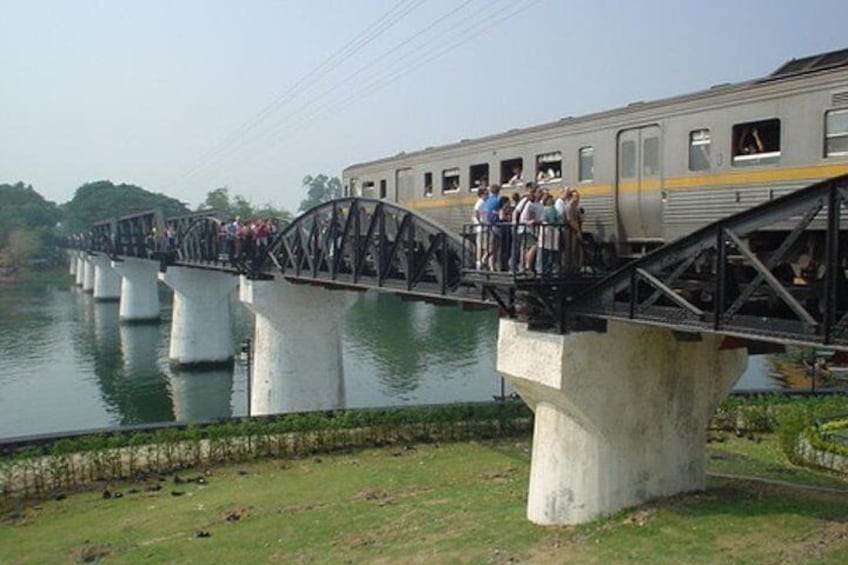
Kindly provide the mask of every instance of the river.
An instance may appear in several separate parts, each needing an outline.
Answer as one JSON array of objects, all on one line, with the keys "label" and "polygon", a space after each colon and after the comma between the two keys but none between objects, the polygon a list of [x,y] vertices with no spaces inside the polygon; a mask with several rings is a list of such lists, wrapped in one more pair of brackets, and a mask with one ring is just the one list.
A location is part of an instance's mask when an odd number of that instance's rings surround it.
[{"label": "river", "polygon": [[[119,323],[117,302],[98,302],[75,287],[0,285],[0,438],[151,423],[205,421],[247,414],[246,384],[248,364],[239,357],[233,368],[191,372],[175,370],[168,362],[171,292],[161,287],[162,320],[159,324],[131,325]],[[465,312],[458,308],[405,302],[391,295],[372,292],[360,294],[346,312],[343,330],[345,407],[356,408],[487,400],[501,393],[501,381],[495,370],[497,319],[495,311]],[[745,389],[774,389],[782,385],[770,377],[772,370],[768,357],[752,357],[748,370],[736,386]],[[234,300],[234,328],[236,347],[251,336],[253,320],[249,312]]]}]

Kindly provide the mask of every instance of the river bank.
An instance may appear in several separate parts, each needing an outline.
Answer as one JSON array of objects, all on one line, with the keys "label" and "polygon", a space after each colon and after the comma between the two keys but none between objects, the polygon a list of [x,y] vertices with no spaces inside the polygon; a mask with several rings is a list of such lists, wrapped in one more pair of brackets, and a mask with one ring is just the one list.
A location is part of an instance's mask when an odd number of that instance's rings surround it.
[{"label": "river bank", "polygon": [[776,437],[767,434],[752,441],[728,433],[708,447],[710,476],[706,491],[661,500],[583,526],[552,528],[535,526],[524,519],[529,463],[529,437],[485,441],[400,445],[295,459],[285,458],[194,469],[137,483],[113,482],[95,490],[5,509],[0,522],[0,562],[37,563],[66,560],[93,561],[97,559],[191,563],[251,561],[332,562],[537,562],[541,563],[632,562],[844,562],[848,555],[848,484],[830,474],[795,467],[782,458]]}]

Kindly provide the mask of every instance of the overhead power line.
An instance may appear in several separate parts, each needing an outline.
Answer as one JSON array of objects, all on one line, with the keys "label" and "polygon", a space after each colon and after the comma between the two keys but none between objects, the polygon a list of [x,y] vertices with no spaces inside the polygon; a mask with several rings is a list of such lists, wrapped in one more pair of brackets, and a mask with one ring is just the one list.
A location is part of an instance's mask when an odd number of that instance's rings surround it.
[{"label": "overhead power line", "polygon": [[237,128],[224,140],[206,154],[194,165],[183,174],[181,178],[189,177],[247,135],[272,113],[314,85],[321,79],[393,26],[426,0],[401,0],[388,11],[320,64],[299,79],[287,89],[274,98],[271,102]]}]

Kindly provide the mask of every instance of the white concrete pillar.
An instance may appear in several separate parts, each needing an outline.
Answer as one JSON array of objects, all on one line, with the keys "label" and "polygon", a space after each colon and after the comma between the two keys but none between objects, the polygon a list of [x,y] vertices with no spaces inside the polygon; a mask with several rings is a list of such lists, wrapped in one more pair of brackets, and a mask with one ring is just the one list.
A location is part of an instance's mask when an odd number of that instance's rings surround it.
[{"label": "white concrete pillar", "polygon": [[121,282],[122,276],[112,268],[112,261],[108,256],[100,255],[93,255],[88,258],[94,266],[94,274],[93,295],[96,301],[116,301],[120,299]]},{"label": "white concrete pillar", "polygon": [[86,254],[84,265],[82,283],[82,290],[87,293],[92,293],[94,288],[95,268],[94,263],[92,260],[92,256]]},{"label": "white concrete pillar", "polygon": [[707,421],[747,366],[747,353],[744,349],[720,350],[722,336],[704,334],[701,341],[677,341],[670,330],[648,326],[610,322],[606,334],[588,332],[558,335],[527,331],[526,324],[502,318],[499,329],[497,368],[535,412],[535,421],[527,513],[530,521],[541,524],[573,524],[586,522],[651,499],[704,488]]},{"label": "white concrete pillar", "polygon": [[77,250],[76,252],[77,258],[77,265],[75,275],[75,282],[76,286],[82,286],[84,277],[85,266],[86,260],[85,262],[86,252]]},{"label": "white concrete pillar", "polygon": [[240,299],[255,315],[255,330],[253,342],[250,394],[251,415],[255,415],[344,408],[345,398],[341,336],[341,320],[356,294],[344,291],[333,291],[309,285],[295,285],[281,280],[255,281],[242,277],[240,288]]},{"label": "white concrete pillar", "polygon": [[75,277],[77,272],[77,251],[72,249],[67,251],[69,258],[69,274]]},{"label": "white concrete pillar", "polygon": [[160,307],[158,289],[158,279],[159,263],[148,260],[127,257],[121,261],[112,261],[112,268],[120,274],[122,278],[121,282],[119,315],[122,322],[134,323],[155,321],[160,319]]},{"label": "white concrete pillar", "polygon": [[238,284],[238,277],[228,273],[183,267],[169,267],[167,271],[159,274],[159,279],[174,290],[172,321],[169,354],[170,361],[179,366],[231,364],[234,356],[234,345],[230,304],[231,293]]}]

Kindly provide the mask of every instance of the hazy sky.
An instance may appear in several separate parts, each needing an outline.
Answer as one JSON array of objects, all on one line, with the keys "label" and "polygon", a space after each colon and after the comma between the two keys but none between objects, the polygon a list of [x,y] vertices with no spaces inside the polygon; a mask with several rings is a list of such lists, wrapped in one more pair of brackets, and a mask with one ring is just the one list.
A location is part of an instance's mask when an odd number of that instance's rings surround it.
[{"label": "hazy sky", "polygon": [[767,75],[787,59],[848,47],[848,1],[726,0],[627,1],[593,0],[228,0],[0,0],[0,182],[26,181],[51,201],[66,202],[82,183],[102,179],[130,183],[177,197],[195,208],[209,190],[222,186],[253,201],[295,210],[302,197],[301,180],[307,174],[339,175],[345,166],[398,153],[587,113]]}]

